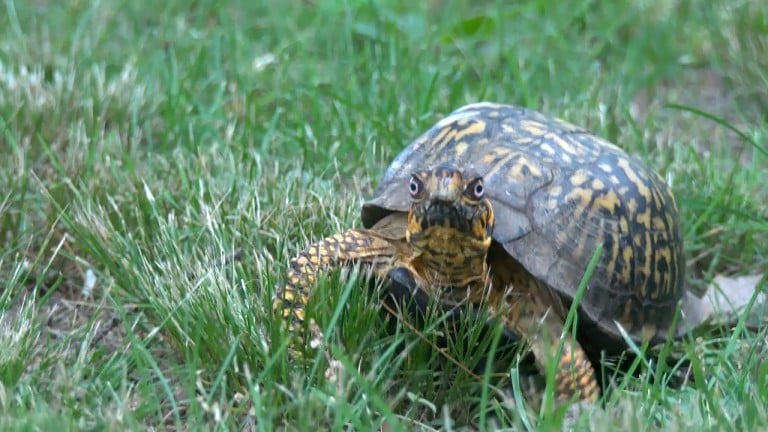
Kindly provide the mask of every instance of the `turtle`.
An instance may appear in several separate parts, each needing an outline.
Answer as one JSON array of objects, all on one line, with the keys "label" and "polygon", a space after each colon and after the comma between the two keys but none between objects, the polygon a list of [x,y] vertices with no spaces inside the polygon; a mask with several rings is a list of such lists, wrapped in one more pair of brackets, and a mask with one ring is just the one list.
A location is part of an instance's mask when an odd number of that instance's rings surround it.
[{"label": "turtle", "polygon": [[[508,330],[525,341],[538,369],[544,371],[547,359],[555,358],[554,400],[596,402],[602,391],[589,353],[627,349],[625,335],[638,343],[656,344],[685,335],[712,314],[702,301],[702,293],[686,286],[684,247],[679,208],[669,186],[657,172],[613,143],[567,121],[526,108],[490,102],[476,102],[457,108],[408,145],[388,166],[371,199],[362,205],[362,227],[349,229],[309,245],[290,261],[285,284],[275,293],[275,308],[293,327],[305,321],[304,307],[319,276],[336,268],[357,265],[378,280],[393,280],[446,305],[481,305]],[[564,331],[565,317],[579,295],[577,332]],[[593,271],[582,290],[578,290],[588,268]]]}]

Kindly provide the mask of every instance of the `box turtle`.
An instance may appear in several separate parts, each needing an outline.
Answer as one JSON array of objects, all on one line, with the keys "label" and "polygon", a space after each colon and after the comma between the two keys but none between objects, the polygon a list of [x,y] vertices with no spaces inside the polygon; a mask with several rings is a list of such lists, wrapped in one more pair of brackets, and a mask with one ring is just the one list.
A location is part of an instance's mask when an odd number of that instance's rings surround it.
[{"label": "box turtle", "polygon": [[[547,359],[556,357],[555,400],[597,400],[600,390],[595,370],[588,356],[588,350],[617,350],[626,347],[619,326],[636,342],[659,343],[669,335],[679,336],[702,321],[708,313],[684,282],[683,242],[677,206],[666,181],[638,160],[604,139],[564,121],[523,108],[491,103],[474,103],[455,110],[404,149],[386,170],[372,200],[362,206],[362,228],[344,231],[309,246],[290,262],[286,285],[277,293],[275,304],[294,325],[304,320],[304,306],[319,274],[341,266],[359,265],[379,280],[394,278],[449,305],[482,304],[491,314],[499,317],[505,328],[524,340],[533,354],[537,368],[543,372]],[[581,281],[598,247],[601,251],[578,305],[578,331],[564,331],[565,319]]]}]

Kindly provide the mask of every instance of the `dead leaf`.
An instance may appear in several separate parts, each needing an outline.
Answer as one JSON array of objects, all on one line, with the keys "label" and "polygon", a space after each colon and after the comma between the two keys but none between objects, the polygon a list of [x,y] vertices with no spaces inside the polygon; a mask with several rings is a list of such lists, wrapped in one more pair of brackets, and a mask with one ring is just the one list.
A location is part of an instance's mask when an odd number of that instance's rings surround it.
[{"label": "dead leaf", "polygon": [[709,286],[705,295],[700,298],[689,292],[683,307],[683,312],[687,326],[695,327],[708,323],[732,323],[739,318],[755,296],[751,310],[747,311],[749,323],[759,326],[768,323],[768,294],[765,289],[765,275],[756,275],[732,277],[717,275]]}]

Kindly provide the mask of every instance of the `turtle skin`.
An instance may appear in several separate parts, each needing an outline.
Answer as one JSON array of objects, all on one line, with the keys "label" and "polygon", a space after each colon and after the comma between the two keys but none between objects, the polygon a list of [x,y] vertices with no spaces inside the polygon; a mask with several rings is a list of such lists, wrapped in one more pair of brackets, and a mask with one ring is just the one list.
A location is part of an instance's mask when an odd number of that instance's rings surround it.
[{"label": "turtle skin", "polygon": [[[385,279],[394,268],[407,271],[417,289],[447,304],[482,304],[493,315],[499,315],[505,328],[526,341],[541,371],[555,357],[555,396],[558,401],[577,399],[594,402],[600,395],[597,375],[586,351],[615,351],[626,347],[621,330],[638,343],[656,344],[685,333],[698,318],[693,307],[690,320],[677,320],[677,311],[686,309],[690,294],[685,288],[683,246],[677,203],[665,181],[643,163],[602,138],[562,120],[520,107],[490,103],[477,103],[458,108],[405,148],[388,167],[372,199],[362,208],[362,228],[345,231],[311,245],[290,262],[286,285],[278,292],[276,304],[294,324],[304,321],[304,307],[318,275],[340,266],[360,265],[378,279]],[[564,322],[585,272],[596,251],[600,253],[578,304],[579,320],[576,336],[564,330]],[[477,185],[482,189],[482,197],[472,196]]]}]

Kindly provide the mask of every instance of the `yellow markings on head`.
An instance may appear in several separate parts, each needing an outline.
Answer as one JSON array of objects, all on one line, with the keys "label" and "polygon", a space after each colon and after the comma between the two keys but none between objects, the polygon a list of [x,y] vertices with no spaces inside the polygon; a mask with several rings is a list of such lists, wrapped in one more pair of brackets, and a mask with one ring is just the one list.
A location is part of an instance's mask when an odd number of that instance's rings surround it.
[{"label": "yellow markings on head", "polygon": [[482,197],[481,180],[471,175],[465,175],[461,170],[445,165],[415,174],[421,182],[421,191],[409,191],[413,199],[407,218],[406,240],[411,248],[411,264],[421,272],[426,272],[422,276],[433,283],[444,286],[458,286],[476,282],[486,277],[486,255],[492,240],[488,229],[493,223],[493,213],[489,201]]},{"label": "yellow markings on head", "polygon": [[492,238],[489,234],[486,227],[489,226],[493,226],[495,221],[492,206],[488,205],[488,212],[485,218],[478,218],[473,222],[472,227],[472,231],[473,237],[482,239],[482,246],[486,249],[490,247],[491,242]]}]

